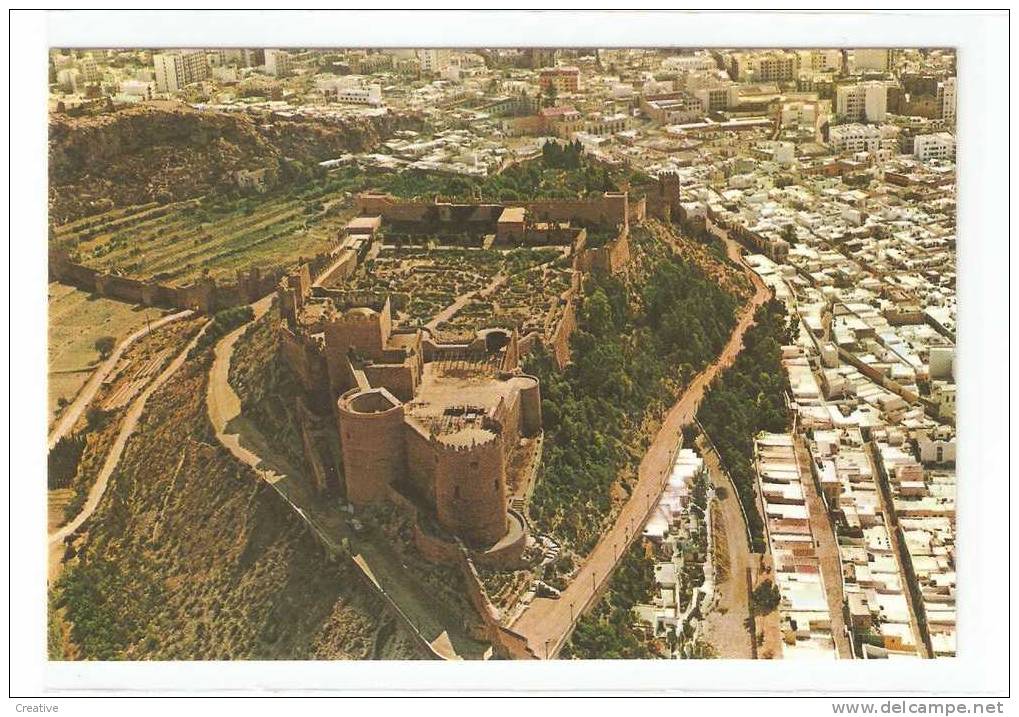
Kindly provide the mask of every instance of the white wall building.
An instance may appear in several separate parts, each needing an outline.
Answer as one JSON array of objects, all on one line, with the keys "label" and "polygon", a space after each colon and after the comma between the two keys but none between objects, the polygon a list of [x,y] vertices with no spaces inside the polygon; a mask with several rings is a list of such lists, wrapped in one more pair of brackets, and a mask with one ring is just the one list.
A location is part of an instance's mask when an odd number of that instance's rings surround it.
[{"label": "white wall building", "polygon": [[881,122],[885,120],[887,112],[887,85],[879,80],[851,85],[843,85],[838,87],[836,91],[836,114],[842,121],[861,122]]},{"label": "white wall building", "polygon": [[293,71],[293,65],[290,54],[287,51],[278,49],[267,49],[264,51],[265,57],[265,69],[266,73],[278,78],[284,78],[290,76]]},{"label": "white wall building", "polygon": [[916,136],[914,140],[914,156],[922,162],[934,160],[954,161],[955,153],[955,138],[947,131],[933,134]]},{"label": "white wall building", "polygon": [[829,142],[833,150],[841,153],[845,152],[854,153],[861,152],[876,153],[880,147],[881,137],[881,130],[876,126],[853,123],[854,124],[839,125],[829,128]]}]

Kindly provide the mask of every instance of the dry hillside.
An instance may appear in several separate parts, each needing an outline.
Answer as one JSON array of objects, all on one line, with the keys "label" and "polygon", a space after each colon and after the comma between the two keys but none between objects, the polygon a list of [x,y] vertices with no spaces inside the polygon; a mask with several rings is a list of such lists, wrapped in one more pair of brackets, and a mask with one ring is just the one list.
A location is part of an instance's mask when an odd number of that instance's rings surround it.
[{"label": "dry hillside", "polygon": [[101,504],[51,595],[50,656],[83,659],[299,659],[408,658],[418,656],[378,599],[345,564],[331,563],[296,515],[262,482],[230,458],[212,439],[204,410],[207,356],[192,360],[153,397],[141,430],[131,440]]},{"label": "dry hillside", "polygon": [[391,115],[369,118],[332,119],[286,118],[267,116],[257,120],[246,114],[195,110],[180,104],[156,103],[99,114],[77,117],[51,114],[49,126],[50,181],[49,200],[51,223],[59,224],[126,205],[174,201],[235,188],[234,171],[267,167],[274,173],[280,171],[283,157],[310,164],[348,152],[368,151],[406,120]]}]

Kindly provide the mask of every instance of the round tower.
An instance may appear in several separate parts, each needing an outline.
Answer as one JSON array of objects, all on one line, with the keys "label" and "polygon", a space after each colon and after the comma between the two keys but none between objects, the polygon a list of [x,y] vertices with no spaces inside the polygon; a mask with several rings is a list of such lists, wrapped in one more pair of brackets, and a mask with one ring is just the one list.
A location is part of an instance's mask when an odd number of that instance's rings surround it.
[{"label": "round tower", "polygon": [[540,383],[537,377],[530,375],[522,375],[515,378],[520,383],[521,431],[524,436],[531,437],[540,432],[542,427]]},{"label": "round tower", "polygon": [[501,539],[507,532],[507,506],[503,452],[500,426],[491,420],[482,425],[468,425],[435,438],[436,466],[436,512],[440,525],[473,546],[487,547]]},{"label": "round tower", "polygon": [[350,502],[356,506],[387,500],[388,486],[402,478],[406,472],[406,453],[404,415],[404,405],[384,388],[364,390],[353,389],[343,394],[338,400],[337,411],[347,497]]}]

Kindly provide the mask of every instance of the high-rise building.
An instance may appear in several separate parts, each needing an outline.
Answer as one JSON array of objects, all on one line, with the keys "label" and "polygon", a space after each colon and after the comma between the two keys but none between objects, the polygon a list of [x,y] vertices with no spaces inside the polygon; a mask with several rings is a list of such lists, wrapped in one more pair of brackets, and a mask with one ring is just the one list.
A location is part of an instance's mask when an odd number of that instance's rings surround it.
[{"label": "high-rise building", "polygon": [[732,77],[742,82],[782,82],[795,80],[799,69],[799,57],[795,52],[775,51],[756,51],[735,53],[731,56],[729,70]]},{"label": "high-rise building", "polygon": [[542,92],[546,92],[551,87],[555,87],[556,92],[560,94],[569,94],[576,93],[579,88],[579,80],[580,72],[577,67],[555,67],[541,70],[539,77],[539,84]]},{"label": "high-rise building", "polygon": [[290,53],[284,50],[276,49],[265,49],[264,53],[265,57],[265,69],[268,74],[278,78],[284,78],[290,76],[293,72],[293,63]]},{"label": "high-rise building", "polygon": [[153,58],[156,85],[157,91],[161,93],[176,92],[189,84],[207,79],[210,74],[209,66],[205,52],[200,50],[175,50],[167,52],[155,54]]},{"label": "high-rise building", "polygon": [[449,49],[437,48],[430,48],[417,50],[417,56],[420,63],[421,72],[435,74],[449,63],[451,52]]},{"label": "high-rise building", "polygon": [[101,82],[102,75],[98,64],[92,55],[88,54],[78,60],[77,66],[81,74],[82,81],[86,84],[95,84]]},{"label": "high-rise building", "polygon": [[941,113],[941,118],[947,123],[954,124],[956,117],[956,78],[950,77],[939,83],[937,92]]},{"label": "high-rise building", "polygon": [[884,122],[887,112],[887,85],[879,81],[872,81],[855,84],[838,86],[836,90],[836,114],[840,121],[851,122]]}]

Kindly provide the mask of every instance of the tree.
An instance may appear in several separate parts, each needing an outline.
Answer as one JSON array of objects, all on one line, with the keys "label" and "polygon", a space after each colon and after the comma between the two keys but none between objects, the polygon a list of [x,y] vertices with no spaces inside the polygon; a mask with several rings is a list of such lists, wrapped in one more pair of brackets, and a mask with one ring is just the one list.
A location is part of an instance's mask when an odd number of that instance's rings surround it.
[{"label": "tree", "polygon": [[116,344],[116,340],[113,336],[105,335],[97,338],[94,342],[94,347],[103,359],[107,358],[112,352]]},{"label": "tree", "polygon": [[755,613],[760,614],[768,614],[774,611],[779,605],[781,599],[781,595],[778,589],[771,580],[765,580],[753,590],[752,597],[753,605]]}]

